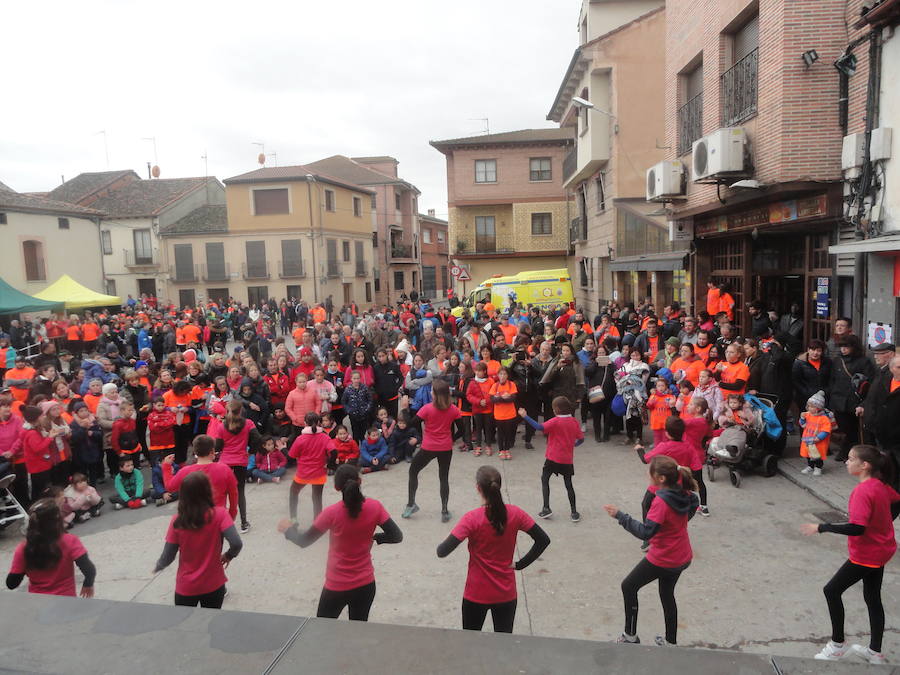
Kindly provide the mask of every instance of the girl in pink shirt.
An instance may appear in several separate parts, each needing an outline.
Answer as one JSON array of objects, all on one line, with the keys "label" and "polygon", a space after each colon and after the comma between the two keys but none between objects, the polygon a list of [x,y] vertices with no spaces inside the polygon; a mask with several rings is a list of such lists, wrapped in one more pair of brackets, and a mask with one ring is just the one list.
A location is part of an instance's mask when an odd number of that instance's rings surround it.
[{"label": "girl in pink shirt", "polygon": [[659,455],[651,460],[649,470],[650,483],[657,488],[656,495],[643,522],[637,521],[611,504],[604,505],[604,509],[634,536],[649,542],[649,549],[646,557],[640,561],[622,583],[622,588],[625,605],[625,628],[616,643],[640,643],[637,633],[638,593],[641,588],[655,580],[659,581],[659,593],[663,608],[666,636],[656,636],[657,645],[676,644],[678,618],[674,590],[681,573],[689,566],[692,559],[692,551],[687,530],[688,521],[695,515],[699,501],[693,491],[696,487],[689,468],[678,464],[671,456]]},{"label": "girl in pink shirt", "polygon": [[707,498],[707,489],[704,482],[702,470],[706,460],[706,440],[712,433],[711,423],[712,418],[707,400],[700,398],[694,398],[688,402],[682,415],[685,426],[683,439],[695,453],[693,462],[690,466],[694,479],[698,486],[700,502],[699,513],[705,517],[709,517],[709,512]]},{"label": "girl in pink shirt", "polygon": [[297,460],[297,469],[291,487],[289,499],[289,516],[296,523],[299,494],[305,485],[311,485],[314,517],[318,517],[322,511],[322,495],[327,478],[327,465],[334,462],[337,454],[333,439],[322,430],[320,417],[314,412],[308,412],[304,420],[306,426],[303,432],[296,437],[289,451],[289,456]]},{"label": "girl in pink shirt", "polygon": [[[344,464],[334,474],[334,486],[342,495],[342,501],[328,507],[317,516],[312,526],[301,534],[296,523],[286,519],[279,522],[277,529],[289,540],[304,548],[312,544],[327,532],[330,532],[329,550],[325,581],[320,598],[316,617],[338,618],[346,606],[350,620],[367,621],[376,590],[375,576],[371,556],[372,543],[381,544],[402,542],[403,534],[380,502],[362,495],[359,471],[355,466]],[[376,527],[380,527],[382,532],[375,533]]]},{"label": "girl in pink shirt", "polygon": [[[462,604],[462,627],[466,630],[481,630],[488,611],[491,612],[495,632],[512,633],[517,603],[515,571],[524,569],[537,559],[550,544],[550,538],[525,511],[516,506],[503,503],[501,491],[501,474],[493,467],[485,465],[480,467],[476,473],[476,486],[482,501],[482,506],[465,514],[437,550],[438,558],[446,557],[468,538],[469,560],[468,571]],[[529,552],[513,564],[518,531],[526,531],[534,542]]]},{"label": "girl in pink shirt", "polygon": [[[846,464],[848,473],[859,478],[859,483],[849,496],[848,523],[809,523],[801,525],[801,532],[808,536],[824,532],[847,535],[848,559],[825,586],[824,590],[832,625],[832,638],[814,658],[822,660],[838,660],[851,653],[872,664],[885,664],[885,658],[881,651],[885,620],[881,592],[884,569],[897,549],[893,523],[900,511],[900,494],[889,485],[892,471],[892,460],[872,445],[855,445],[849,452]],[[844,642],[844,608],[841,595],[861,579],[863,583],[863,594],[870,618],[870,642],[868,648],[858,644],[846,646]]]}]

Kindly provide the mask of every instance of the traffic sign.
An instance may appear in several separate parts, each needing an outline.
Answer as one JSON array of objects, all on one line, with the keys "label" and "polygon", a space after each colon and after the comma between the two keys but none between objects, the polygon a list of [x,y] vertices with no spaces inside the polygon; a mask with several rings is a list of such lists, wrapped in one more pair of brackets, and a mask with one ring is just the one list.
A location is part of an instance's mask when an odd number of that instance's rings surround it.
[{"label": "traffic sign", "polygon": [[462,268],[457,276],[457,281],[463,282],[470,281],[471,277],[466,269]]},{"label": "traffic sign", "polygon": [[459,266],[454,264],[450,268],[450,272],[453,277],[458,277],[462,270],[463,269]]}]

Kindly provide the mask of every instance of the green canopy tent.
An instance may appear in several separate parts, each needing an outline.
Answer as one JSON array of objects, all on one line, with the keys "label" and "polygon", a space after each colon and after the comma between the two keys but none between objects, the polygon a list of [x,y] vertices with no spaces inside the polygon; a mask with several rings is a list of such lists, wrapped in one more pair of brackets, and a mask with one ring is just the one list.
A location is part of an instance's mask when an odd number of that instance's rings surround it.
[{"label": "green canopy tent", "polygon": [[26,313],[24,312],[56,311],[63,308],[63,303],[56,301],[51,301],[39,299],[26,294],[15,289],[2,279],[0,279],[0,315]]}]

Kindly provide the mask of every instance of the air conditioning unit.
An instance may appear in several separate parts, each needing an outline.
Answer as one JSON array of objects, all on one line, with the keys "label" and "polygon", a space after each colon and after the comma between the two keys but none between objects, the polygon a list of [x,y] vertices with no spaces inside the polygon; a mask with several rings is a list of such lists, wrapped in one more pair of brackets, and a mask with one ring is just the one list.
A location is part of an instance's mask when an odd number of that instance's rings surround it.
[{"label": "air conditioning unit", "polygon": [[674,197],[685,196],[684,169],[682,162],[675,160],[665,160],[648,169],[646,173],[646,201],[667,201]]},{"label": "air conditioning unit", "polygon": [[857,133],[844,136],[842,144],[842,170],[847,171],[861,167],[863,163],[865,154],[865,145],[866,141],[864,133]]},{"label": "air conditioning unit", "polygon": [[699,139],[692,144],[692,181],[696,182],[701,180],[714,178],[723,174],[733,176],[746,173],[745,152],[747,141],[746,133],[742,127],[725,127]]}]

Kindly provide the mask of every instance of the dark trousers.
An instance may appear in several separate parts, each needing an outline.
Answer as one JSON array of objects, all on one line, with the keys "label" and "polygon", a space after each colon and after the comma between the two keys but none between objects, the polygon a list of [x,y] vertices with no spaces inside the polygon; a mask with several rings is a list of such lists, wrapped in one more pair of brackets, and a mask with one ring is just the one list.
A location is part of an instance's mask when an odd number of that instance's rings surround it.
[{"label": "dark trousers", "polygon": [[193,439],[193,423],[174,425],[175,448],[174,453],[175,457],[174,462],[180,465],[186,462],[188,449]]},{"label": "dark trousers", "polygon": [[885,623],[885,615],[881,595],[884,567],[874,568],[857,565],[847,560],[826,585],[823,590],[828,607],[832,626],[832,641],[839,643],[844,643],[844,607],[841,596],[849,588],[862,580],[863,584],[863,595],[868,611],[870,623],[870,650],[880,653]]},{"label": "dark trousers", "polygon": [[346,591],[335,591],[323,588],[320,597],[316,617],[337,619],[347,606],[349,621],[367,621],[376,593],[376,585],[374,581],[369,584]]},{"label": "dark trousers", "polygon": [[364,440],[368,425],[368,417],[357,417],[353,415],[349,416],[351,424],[352,434],[353,439],[359,444]]},{"label": "dark trousers", "polygon": [[12,471],[15,475],[15,479],[11,487],[12,494],[21,505],[26,509],[30,504],[30,498],[28,476],[27,470],[24,463],[17,463],[12,465]]},{"label": "dark trousers", "polygon": [[599,442],[609,440],[611,429],[612,416],[609,410],[609,401],[606,399],[598,403],[590,404],[595,440]]},{"label": "dark trousers", "polygon": [[[539,417],[543,416],[544,420],[548,419],[546,407],[546,401],[536,392],[526,395],[524,405],[529,417],[536,421],[540,421]],[[526,423],[524,439],[526,443],[531,441],[537,431]]]},{"label": "dark trousers", "polygon": [[[542,472],[541,480],[542,486],[543,508],[550,509],[549,501],[550,493],[549,481],[552,474],[552,470],[546,466]],[[576,512],[576,498],[571,475],[563,475],[563,479],[572,513]]]},{"label": "dark trousers", "polygon": [[472,419],[471,415],[464,415],[455,421],[456,431],[454,438],[458,438],[462,440],[468,450],[471,451],[473,447],[472,438]]},{"label": "dark trousers", "polygon": [[495,433],[494,420],[491,413],[473,413],[474,431],[474,442],[475,446],[481,447],[482,445],[489,446],[493,445],[495,441]]},{"label": "dark trousers", "polygon": [[151,488],[145,488],[141,494],[131,497],[127,500],[122,498],[116,493],[110,497],[110,502],[114,504],[118,504],[126,506],[131,499],[149,499],[151,492]]},{"label": "dark trousers", "polygon": [[850,448],[860,442],[859,433],[860,420],[853,412],[848,413],[842,412],[835,412],[834,415],[837,422],[839,431],[844,434],[844,438],[835,457],[843,460],[847,458]]},{"label": "dark trousers", "polygon": [[462,602],[462,626],[464,630],[470,630],[481,631],[488,611],[491,612],[494,629],[494,632],[512,633],[517,606],[517,599],[503,603],[485,604],[472,602],[464,598]]},{"label": "dark trousers", "polygon": [[440,496],[442,505],[442,511],[447,511],[449,496],[449,471],[453,454],[452,451],[443,451],[435,452],[420,449],[414,456],[410,465],[408,488],[408,505],[414,505],[418,484],[418,473],[433,460],[437,459],[439,467]]},{"label": "dark trousers", "polygon": [[632,636],[637,635],[638,601],[638,593],[641,588],[655,580],[659,581],[659,594],[663,609],[665,625],[666,641],[672,644],[676,644],[677,634],[677,606],[674,594],[675,587],[682,572],[688,567],[689,563],[683,566],[675,568],[665,568],[654,565],[645,558],[639,562],[622,582],[622,590],[625,608],[625,634]]},{"label": "dark trousers", "polygon": [[226,586],[224,584],[219,588],[206,594],[192,596],[188,596],[175,593],[175,606],[184,606],[197,607],[198,605],[203,608],[213,608],[217,609],[221,608],[225,597],[226,590]]},{"label": "dark trousers", "polygon": [[45,489],[51,485],[53,476],[53,470],[51,469],[45,471],[29,474],[31,485],[31,501],[34,502],[41,498]]},{"label": "dark trousers", "polygon": [[238,505],[241,522],[242,525],[247,523],[247,510],[245,494],[245,490],[247,475],[247,470],[245,466],[234,465],[230,467],[232,470],[237,482],[238,498]]},{"label": "dark trousers", "polygon": [[[115,450],[111,448],[106,448],[104,452],[106,467],[110,477],[113,478],[119,473],[119,458]],[[101,462],[100,469],[100,477],[104,478],[104,470]]]},{"label": "dark trousers", "polygon": [[692,471],[693,477],[698,486],[699,497],[701,506],[707,506],[707,489],[703,479],[703,469]]},{"label": "dark trousers", "polygon": [[630,440],[634,438],[638,441],[642,441],[643,427],[643,422],[640,416],[633,416],[625,419],[625,429],[628,439]]},{"label": "dark trousers", "polygon": [[504,420],[494,420],[497,431],[497,443],[499,451],[508,451],[512,446],[515,440],[516,430],[518,423],[518,416],[513,418]]},{"label": "dark trousers", "polygon": [[388,413],[391,418],[396,420],[398,415],[399,397],[394,398],[383,402],[382,406],[386,409]]}]

